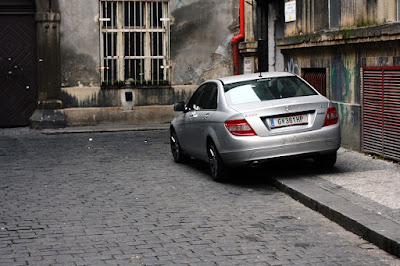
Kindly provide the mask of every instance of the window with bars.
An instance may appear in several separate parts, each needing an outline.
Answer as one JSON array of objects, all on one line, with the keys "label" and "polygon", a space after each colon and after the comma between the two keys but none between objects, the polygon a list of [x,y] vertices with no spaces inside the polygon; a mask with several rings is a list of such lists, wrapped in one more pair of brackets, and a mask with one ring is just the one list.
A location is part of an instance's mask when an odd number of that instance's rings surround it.
[{"label": "window with bars", "polygon": [[101,58],[101,72],[102,84],[107,85],[113,85],[122,83],[129,79],[136,85],[162,85],[169,84],[169,40],[170,40],[168,4],[167,0],[162,1],[150,0],[145,1],[131,0],[100,0]]}]

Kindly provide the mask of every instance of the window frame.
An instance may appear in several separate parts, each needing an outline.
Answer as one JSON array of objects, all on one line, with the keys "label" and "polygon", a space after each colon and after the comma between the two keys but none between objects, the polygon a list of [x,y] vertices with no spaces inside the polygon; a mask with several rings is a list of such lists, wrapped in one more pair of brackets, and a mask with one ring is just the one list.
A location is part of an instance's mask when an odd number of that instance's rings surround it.
[{"label": "window frame", "polygon": [[99,12],[100,16],[99,20],[100,34],[100,74],[102,85],[121,85],[128,79],[132,79],[130,84],[137,85],[165,85],[170,84],[170,34],[169,11],[169,0],[99,0]]},{"label": "window frame", "polygon": [[329,21],[329,29],[338,29],[340,28],[341,12],[341,2],[336,0],[330,0],[328,1]]},{"label": "window frame", "polygon": [[[187,107],[189,111],[214,110],[216,110],[218,106],[218,86],[216,83],[212,82],[208,82],[201,85],[194,93],[186,106]],[[214,106],[215,104],[215,108],[213,108]],[[211,107],[209,106],[212,105]]]},{"label": "window frame", "polygon": [[207,84],[207,85],[202,96],[201,97],[201,106],[203,110],[216,110],[218,105],[218,86],[216,83],[212,82],[211,82]]},{"label": "window frame", "polygon": [[[193,94],[188,103],[186,107],[187,107],[189,111],[197,111],[201,110],[201,106],[200,106],[202,98],[202,96],[208,84],[207,83],[202,85],[193,93]],[[197,107],[199,108],[196,108]]]}]

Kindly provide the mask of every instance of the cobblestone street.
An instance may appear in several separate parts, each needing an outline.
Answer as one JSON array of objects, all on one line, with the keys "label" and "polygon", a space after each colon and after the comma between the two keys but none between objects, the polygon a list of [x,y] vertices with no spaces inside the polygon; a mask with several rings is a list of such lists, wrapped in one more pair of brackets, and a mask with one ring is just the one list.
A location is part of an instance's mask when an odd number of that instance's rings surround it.
[{"label": "cobblestone street", "polygon": [[195,160],[185,165],[174,163],[170,151],[168,130],[152,131],[47,135],[26,128],[16,129],[0,129],[0,265],[246,265],[400,265],[400,260],[390,255],[299,203],[270,185],[268,179],[258,172],[244,170],[245,180],[236,179],[227,183],[212,182],[205,165]]}]

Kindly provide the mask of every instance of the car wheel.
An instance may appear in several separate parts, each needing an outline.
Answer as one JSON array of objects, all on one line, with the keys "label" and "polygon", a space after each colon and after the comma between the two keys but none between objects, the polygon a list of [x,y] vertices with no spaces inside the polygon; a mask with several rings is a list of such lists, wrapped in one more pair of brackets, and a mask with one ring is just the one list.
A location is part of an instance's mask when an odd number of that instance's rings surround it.
[{"label": "car wheel", "polygon": [[219,182],[223,181],[226,177],[225,176],[225,168],[222,160],[214,143],[210,143],[208,146],[208,150],[209,164],[212,180]]},{"label": "car wheel", "polygon": [[314,159],[315,164],[317,168],[317,169],[321,169],[328,170],[332,168],[335,164],[337,160],[337,152],[332,152],[334,153],[325,154],[316,156]]},{"label": "car wheel", "polygon": [[170,140],[171,150],[174,160],[177,163],[183,163],[187,161],[189,157],[183,153],[176,134],[172,129],[170,135]]}]

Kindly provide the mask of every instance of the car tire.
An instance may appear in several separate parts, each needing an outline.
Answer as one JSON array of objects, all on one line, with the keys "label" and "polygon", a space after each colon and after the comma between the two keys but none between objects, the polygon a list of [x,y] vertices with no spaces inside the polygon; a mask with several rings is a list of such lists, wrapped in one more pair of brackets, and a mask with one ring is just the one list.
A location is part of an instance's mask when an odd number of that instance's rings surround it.
[{"label": "car tire", "polygon": [[314,158],[314,161],[317,169],[325,170],[329,170],[332,169],[335,164],[337,160],[337,152],[333,152],[333,153],[319,155]]},{"label": "car tire", "polygon": [[170,137],[170,141],[171,151],[175,162],[178,163],[185,163],[190,158],[185,154],[184,154],[180,145],[176,134],[174,130],[171,130]]},{"label": "car tire", "polygon": [[216,147],[214,143],[210,142],[207,149],[208,150],[209,164],[211,176],[214,181],[221,182],[225,180],[226,178],[225,174],[225,170],[226,170],[222,160]]}]

